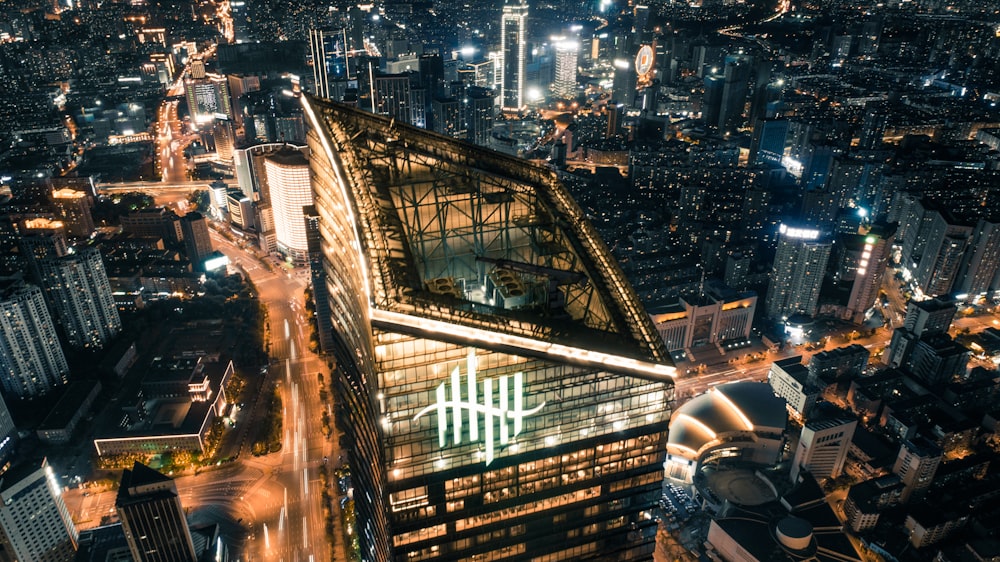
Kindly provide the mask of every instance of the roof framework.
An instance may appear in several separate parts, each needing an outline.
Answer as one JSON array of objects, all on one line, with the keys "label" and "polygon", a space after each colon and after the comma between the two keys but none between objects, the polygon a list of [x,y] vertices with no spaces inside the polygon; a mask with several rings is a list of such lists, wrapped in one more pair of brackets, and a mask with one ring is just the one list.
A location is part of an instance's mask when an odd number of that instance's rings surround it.
[{"label": "roof framework", "polygon": [[[307,101],[327,126],[352,196],[363,253],[368,262],[372,309],[461,325],[544,342],[559,342],[581,347],[609,350],[634,358],[669,364],[669,357],[655,329],[619,267],[592,226],[554,174],[546,168],[344,106],[312,98]],[[502,274],[516,284],[518,295],[504,293],[498,278]]]}]

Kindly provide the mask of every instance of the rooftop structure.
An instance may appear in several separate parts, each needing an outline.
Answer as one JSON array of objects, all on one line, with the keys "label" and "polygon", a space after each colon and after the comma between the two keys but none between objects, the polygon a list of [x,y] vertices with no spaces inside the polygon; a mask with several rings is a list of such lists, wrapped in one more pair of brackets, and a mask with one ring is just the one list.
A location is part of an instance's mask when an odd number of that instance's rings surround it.
[{"label": "rooftop structure", "polygon": [[675,411],[671,419],[667,450],[666,473],[668,478],[689,485],[694,484],[696,476],[703,464],[721,458],[758,464],[771,464],[780,456],[787,419],[784,399],[777,397],[767,383],[737,382],[717,386],[687,402]]},{"label": "rooftop structure", "polygon": [[[659,499],[673,369],[661,339],[618,266],[578,206],[551,170],[344,106],[303,97],[310,128],[311,166],[337,368],[333,385],[343,409],[342,426],[352,446],[349,452],[362,557],[378,562],[441,555],[455,560],[492,552],[512,559],[531,554],[557,561],[604,556],[623,560],[644,559],[652,550],[657,527],[641,515]],[[567,538],[552,541],[553,527]]]}]

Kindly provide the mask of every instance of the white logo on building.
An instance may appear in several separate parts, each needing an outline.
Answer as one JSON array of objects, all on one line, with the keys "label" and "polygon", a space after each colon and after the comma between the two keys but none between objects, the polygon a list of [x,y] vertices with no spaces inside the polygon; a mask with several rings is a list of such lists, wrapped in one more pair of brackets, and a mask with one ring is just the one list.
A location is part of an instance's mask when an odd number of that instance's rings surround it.
[{"label": "white logo on building", "polygon": [[523,372],[516,372],[512,376],[502,375],[494,388],[494,379],[489,378],[482,380],[482,392],[480,401],[479,384],[476,379],[477,361],[474,350],[470,349],[466,361],[465,391],[466,395],[463,400],[461,375],[459,365],[452,370],[449,381],[441,383],[436,390],[436,402],[415,414],[414,421],[431,412],[435,412],[440,447],[446,447],[449,431],[456,445],[462,442],[463,426],[467,424],[471,443],[480,441],[480,415],[484,418],[484,429],[485,461],[487,466],[493,461],[496,444],[505,445],[522,431],[524,418],[533,415],[542,409],[545,402],[527,411],[524,407]]}]

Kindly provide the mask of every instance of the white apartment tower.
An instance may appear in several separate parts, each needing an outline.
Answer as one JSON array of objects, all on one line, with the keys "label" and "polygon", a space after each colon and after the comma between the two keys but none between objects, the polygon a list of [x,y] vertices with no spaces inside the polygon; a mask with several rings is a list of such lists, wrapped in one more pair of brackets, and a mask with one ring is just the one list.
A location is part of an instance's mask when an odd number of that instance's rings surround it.
[{"label": "white apartment tower", "polygon": [[72,559],[76,550],[78,535],[67,508],[61,496],[61,489],[50,466],[43,460],[40,466],[19,466],[8,471],[0,480],[0,537],[12,560],[39,562],[62,562]]},{"label": "white apartment tower", "polygon": [[857,419],[844,417],[809,421],[803,427],[790,472],[791,481],[796,482],[800,472],[807,471],[820,481],[837,477],[841,474],[852,438],[857,425]]},{"label": "white apartment tower", "polygon": [[516,112],[524,106],[525,99],[526,49],[527,45],[526,36],[526,28],[528,13],[528,7],[526,3],[520,2],[516,4],[505,4],[503,7],[501,25],[501,52],[502,60],[500,66],[500,101],[502,110]]},{"label": "white apartment tower", "polygon": [[265,160],[265,173],[268,186],[278,250],[297,262],[304,263],[308,257],[308,244],[303,207],[313,205],[313,199],[308,161],[301,151],[292,149],[284,149],[268,156]]},{"label": "white apartment tower", "polygon": [[811,317],[816,314],[820,290],[832,247],[832,243],[820,239],[821,233],[814,229],[790,227],[782,224],[779,239],[770,279],[771,283],[765,304],[766,316],[773,319],[779,319],[797,314],[803,314]]},{"label": "white apartment tower", "polygon": [[57,317],[65,332],[70,345],[77,348],[101,349],[121,330],[121,322],[100,253],[95,247],[86,249],[57,258],[41,260],[40,264],[42,283]]},{"label": "white apartment tower", "polygon": [[571,39],[561,39],[555,42],[555,75],[553,87],[554,93],[561,98],[572,99],[576,96],[578,57],[580,45],[578,41]]},{"label": "white apartment tower", "polygon": [[28,398],[43,395],[53,388],[66,383],[69,368],[57,337],[54,325],[45,303],[41,290],[35,286],[26,284],[19,280],[0,281],[0,386],[8,398]]}]

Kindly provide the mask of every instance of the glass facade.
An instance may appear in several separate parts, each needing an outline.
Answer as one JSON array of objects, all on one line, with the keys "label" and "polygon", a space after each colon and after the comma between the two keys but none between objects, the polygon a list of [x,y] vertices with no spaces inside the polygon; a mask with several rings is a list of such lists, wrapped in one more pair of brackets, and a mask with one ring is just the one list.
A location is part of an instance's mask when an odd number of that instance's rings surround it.
[{"label": "glass facade", "polygon": [[387,119],[306,98],[312,173],[334,343],[337,424],[348,435],[362,558],[370,561],[463,560],[652,560],[656,527],[650,511],[659,499],[672,392],[671,371],[657,333],[604,248],[561,187],[539,168],[420,130],[390,125]]}]

